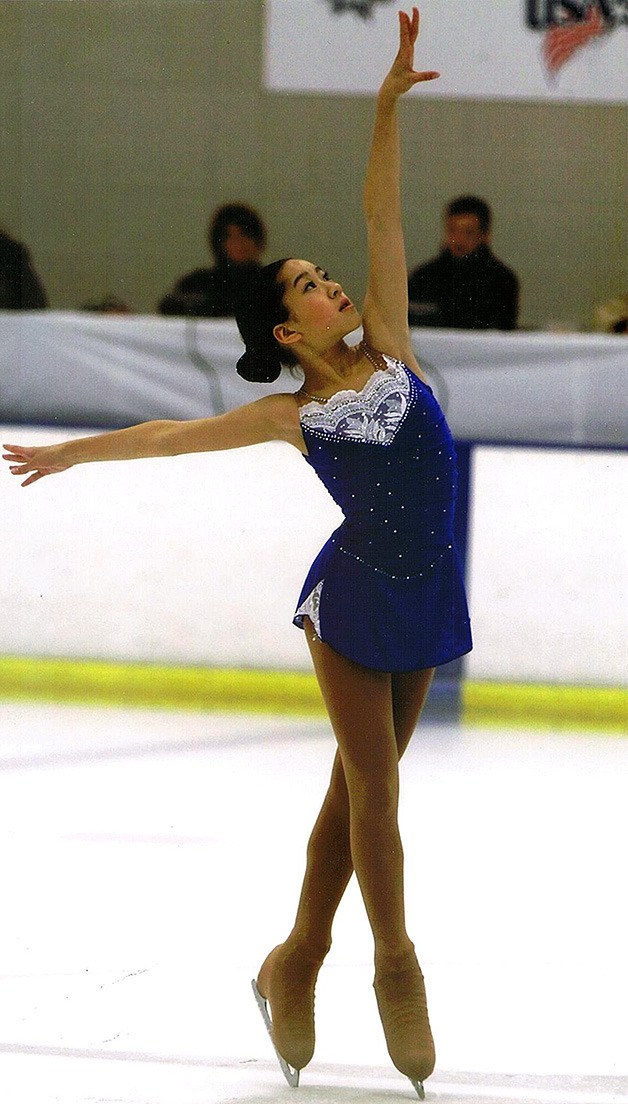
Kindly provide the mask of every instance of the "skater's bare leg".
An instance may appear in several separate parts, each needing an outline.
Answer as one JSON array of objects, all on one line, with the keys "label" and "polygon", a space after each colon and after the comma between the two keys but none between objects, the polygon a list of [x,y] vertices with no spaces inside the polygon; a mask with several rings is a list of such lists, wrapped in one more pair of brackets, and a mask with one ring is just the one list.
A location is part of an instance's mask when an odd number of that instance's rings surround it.
[{"label": "skater's bare leg", "polygon": [[397,822],[398,786],[398,753],[394,728],[391,675],[362,667],[340,655],[319,639],[308,635],[314,666],[336,737],[348,798],[350,852],[375,939],[376,955],[395,955],[406,950],[409,942],[405,927],[403,896],[403,855]]},{"label": "skater's bare leg", "polygon": [[397,716],[408,712],[406,702],[411,690],[429,681],[429,676],[394,680],[391,675],[360,667],[308,633],[315,669],[338,742],[349,805],[349,835],[351,856],[373,933],[375,946],[376,993],[389,1051],[396,1066],[413,1080],[422,1081],[434,1069],[435,1055],[428,1017],[422,976],[405,924],[402,848],[397,819],[399,784],[398,764],[399,754],[395,730],[395,700]]},{"label": "skater's bare leg", "polygon": [[[337,751],[327,794],[308,843],[306,872],[294,926],[289,938],[266,958],[258,977],[258,989],[269,998],[273,1012],[275,1045],[291,1064],[300,1069],[310,1060],[314,1047],[314,987],[320,966],[330,946],[332,922],[353,870],[349,831],[349,799],[340,752]],[[392,677],[392,700],[396,753],[399,759],[408,745],[427,695],[433,674],[433,669]],[[306,620],[306,632],[310,642],[316,639],[311,624]]]},{"label": "skater's bare leg", "polygon": [[[294,927],[287,941],[292,945],[307,947],[314,958],[322,961],[331,944],[332,923],[338,907],[353,872],[349,834],[349,799],[340,752],[337,750],[328,791],[308,843],[306,870]],[[428,693],[433,675],[433,669],[392,676],[393,702],[393,719],[398,760],[402,757],[410,741]]]},{"label": "skater's bare leg", "polygon": [[[337,909],[353,872],[349,835],[349,801],[340,752],[336,751],[329,787],[308,843],[306,870],[294,926],[285,943],[296,949],[303,948],[304,956],[321,963],[330,947],[332,926]],[[433,669],[393,676],[393,716],[398,758],[402,757],[410,741],[428,693],[433,675]]]}]

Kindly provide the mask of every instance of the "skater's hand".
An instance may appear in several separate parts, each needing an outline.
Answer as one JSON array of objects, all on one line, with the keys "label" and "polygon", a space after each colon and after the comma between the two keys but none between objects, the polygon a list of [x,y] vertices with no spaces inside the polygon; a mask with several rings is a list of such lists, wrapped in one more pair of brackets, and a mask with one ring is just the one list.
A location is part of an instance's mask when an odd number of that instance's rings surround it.
[{"label": "skater's hand", "polygon": [[6,451],[1,457],[11,464],[10,470],[12,474],[19,477],[32,472],[21,484],[24,488],[47,475],[66,470],[73,465],[66,463],[62,463],[59,454],[59,446],[27,447],[6,444],[2,446]]},{"label": "skater's hand", "polygon": [[435,71],[414,71],[414,47],[419,35],[419,11],[417,7],[413,7],[411,16],[401,10],[399,14],[400,43],[398,52],[390,70],[381,87],[380,94],[386,97],[397,98],[408,91],[418,83],[432,80],[437,78],[441,75]]}]

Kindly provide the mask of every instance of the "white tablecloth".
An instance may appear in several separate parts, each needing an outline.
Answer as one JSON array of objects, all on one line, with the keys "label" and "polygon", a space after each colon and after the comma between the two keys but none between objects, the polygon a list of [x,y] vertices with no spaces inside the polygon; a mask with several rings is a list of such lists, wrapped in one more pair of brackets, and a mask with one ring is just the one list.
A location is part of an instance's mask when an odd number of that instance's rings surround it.
[{"label": "white tablecloth", "polygon": [[[235,374],[235,364],[243,348],[233,320],[191,321],[150,316],[116,316],[45,311],[29,313],[0,312],[0,419],[6,422],[37,423],[72,426],[122,426],[149,419],[205,417],[258,397],[270,390],[295,390],[299,384],[286,372],[272,388],[248,384]],[[485,332],[415,329],[413,343],[457,438],[478,441],[515,441],[628,446],[628,340],[623,336]]]}]

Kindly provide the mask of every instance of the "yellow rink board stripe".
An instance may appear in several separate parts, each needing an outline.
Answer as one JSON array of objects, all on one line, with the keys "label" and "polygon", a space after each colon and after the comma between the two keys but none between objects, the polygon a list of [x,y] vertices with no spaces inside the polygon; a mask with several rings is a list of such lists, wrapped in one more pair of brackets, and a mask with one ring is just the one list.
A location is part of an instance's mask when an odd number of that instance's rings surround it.
[{"label": "yellow rink board stripe", "polygon": [[321,715],[326,712],[314,674],[284,671],[221,669],[96,661],[40,658],[0,657],[0,697],[12,699],[88,703],[117,706],[203,710],[223,710]]},{"label": "yellow rink board stripe", "polygon": [[462,722],[478,724],[535,725],[555,727],[570,727],[599,728],[628,734],[628,688],[585,687],[557,685],[480,682],[469,681],[462,684]]},{"label": "yellow rink board stripe", "polygon": [[[248,669],[224,669],[29,657],[0,657],[0,698],[124,706],[136,708],[167,708],[197,710],[224,710],[292,714],[323,715],[325,710],[314,674],[302,672]],[[522,725],[598,728],[628,733],[628,689],[483,682],[463,682],[461,688],[462,721],[473,724]]]}]

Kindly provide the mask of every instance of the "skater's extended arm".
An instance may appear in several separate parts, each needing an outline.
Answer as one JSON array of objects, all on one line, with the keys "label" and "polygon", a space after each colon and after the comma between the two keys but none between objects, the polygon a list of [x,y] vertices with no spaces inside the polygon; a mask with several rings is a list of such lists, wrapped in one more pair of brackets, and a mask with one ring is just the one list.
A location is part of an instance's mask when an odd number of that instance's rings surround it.
[{"label": "skater's extended arm", "polygon": [[401,358],[420,374],[411,346],[408,324],[407,271],[402,226],[400,175],[400,148],[397,109],[397,100],[416,84],[437,78],[439,74],[433,71],[416,72],[413,67],[414,48],[419,32],[419,12],[414,7],[410,18],[405,12],[399,12],[400,34],[399,51],[378,93],[375,122],[364,192],[364,205],[368,237],[369,267],[368,287],[364,307],[364,332],[369,345]]},{"label": "skater's extended arm", "polygon": [[291,394],[268,395],[257,401],[212,418],[186,421],[163,420],[147,422],[125,429],[41,447],[27,447],[5,444],[3,458],[11,464],[11,473],[17,476],[28,476],[21,486],[27,486],[46,475],[62,471],[77,464],[99,461],[123,460],[176,455],[187,453],[233,449],[272,440],[285,440],[303,451],[304,445],[299,426],[296,404]]}]

